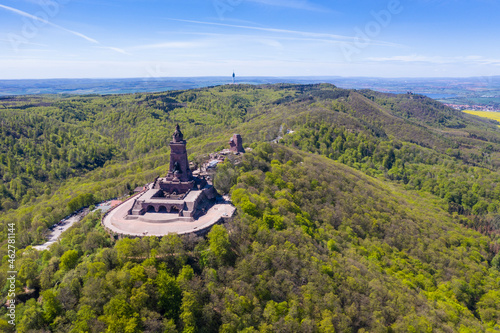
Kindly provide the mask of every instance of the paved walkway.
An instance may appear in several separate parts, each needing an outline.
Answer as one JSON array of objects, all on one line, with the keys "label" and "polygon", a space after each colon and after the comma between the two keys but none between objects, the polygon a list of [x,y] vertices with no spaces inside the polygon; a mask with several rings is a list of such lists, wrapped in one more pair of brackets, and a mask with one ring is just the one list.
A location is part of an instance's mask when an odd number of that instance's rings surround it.
[{"label": "paved walkway", "polygon": [[[64,231],[68,230],[74,223],[81,221],[84,217],[90,213],[89,209],[85,207],[81,212],[73,214],[66,219],[61,220],[60,222],[54,225],[52,230],[49,234],[47,238],[47,242],[41,245],[33,246],[33,250],[34,249],[41,251],[48,249],[51,245],[58,241]],[[106,212],[114,206],[122,202],[118,200],[111,200],[96,205],[94,211],[99,210]]]},{"label": "paved walkway", "polygon": [[[196,220],[192,222],[171,221],[169,222],[147,222],[136,219],[136,220],[125,219],[126,214],[132,207],[134,198],[128,200],[110,212],[103,220],[103,225],[113,233],[136,236],[162,236],[171,233],[183,234],[199,232],[209,228],[220,221],[223,218],[232,217],[236,208],[229,203],[222,203],[216,204],[209,209],[207,213]],[[157,220],[166,213],[147,213],[144,217],[150,220]]]},{"label": "paved walkway", "polygon": [[47,238],[47,242],[41,245],[33,246],[33,250],[34,249],[41,251],[48,249],[53,243],[57,242],[63,232],[70,228],[73,224],[80,221],[85,216],[89,213],[88,207],[81,212],[70,216],[69,218],[62,220],[58,223],[53,226],[54,227]]},{"label": "paved walkway", "polygon": [[[222,218],[231,217],[235,214],[235,207],[228,202],[214,205],[207,213],[193,222],[145,222],[137,220],[125,220],[123,218],[131,207],[133,203],[134,197],[124,202],[106,216],[103,221],[104,226],[116,234],[125,234],[135,236],[162,236],[171,233],[184,234],[202,231],[219,222]],[[72,215],[56,224],[47,237],[47,242],[41,245],[33,246],[33,249],[41,251],[48,249],[53,244],[58,241],[64,231],[68,230],[73,224],[82,220],[90,212],[87,208],[80,212]],[[96,210],[100,209],[105,212],[119,202],[107,201],[96,206]],[[152,220],[164,220],[163,213],[146,213],[145,218]]]}]

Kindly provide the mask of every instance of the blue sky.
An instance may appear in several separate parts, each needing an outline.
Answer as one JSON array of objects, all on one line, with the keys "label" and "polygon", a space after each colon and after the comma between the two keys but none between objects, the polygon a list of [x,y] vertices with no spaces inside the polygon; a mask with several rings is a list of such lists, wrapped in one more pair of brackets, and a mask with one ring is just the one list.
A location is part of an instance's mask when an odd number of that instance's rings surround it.
[{"label": "blue sky", "polygon": [[59,78],[218,76],[230,75],[234,69],[238,76],[366,76],[389,77],[458,77],[500,75],[500,1],[494,0],[333,0],[327,1],[309,0],[24,0],[0,0],[0,79]]}]

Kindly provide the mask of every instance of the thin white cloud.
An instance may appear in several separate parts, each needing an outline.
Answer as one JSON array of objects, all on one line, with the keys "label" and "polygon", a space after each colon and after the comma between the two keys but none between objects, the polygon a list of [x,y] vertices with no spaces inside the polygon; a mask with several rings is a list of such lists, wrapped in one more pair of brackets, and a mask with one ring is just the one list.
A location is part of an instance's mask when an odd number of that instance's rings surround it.
[{"label": "thin white cloud", "polygon": [[[330,44],[345,44],[345,41],[336,40],[332,39],[316,38],[310,38],[291,36],[281,36],[277,35],[272,37],[272,39],[287,41],[301,41],[322,42]],[[224,34],[220,33],[200,32],[189,32],[177,32],[180,33],[190,35],[211,36],[222,37],[239,38],[239,40],[248,39],[260,39],[263,37],[259,35],[243,34]],[[398,47],[403,47],[405,46],[393,43],[383,42],[380,44],[375,41],[370,41],[371,45],[389,46]],[[172,34],[169,31],[168,34]]]},{"label": "thin white cloud", "polygon": [[[48,45],[43,44],[30,42],[26,41],[23,41],[24,45],[25,44],[36,46],[46,47]],[[2,42],[13,43],[14,41],[8,38],[0,38],[0,42]]]},{"label": "thin white cloud", "polygon": [[444,63],[449,62],[450,59],[447,59],[443,57],[435,56],[427,56],[417,55],[412,55],[395,56],[385,57],[372,57],[365,59],[369,61],[380,62],[419,62],[440,63]]},{"label": "thin white cloud", "polygon": [[342,43],[337,41],[322,39],[307,38],[283,36],[264,37],[260,35],[244,34],[230,34],[208,33],[184,32],[183,34],[208,37],[205,39],[200,39],[192,41],[168,41],[136,46],[130,48],[135,50],[160,49],[182,49],[205,48],[209,48],[213,49],[216,45],[225,46],[223,45],[233,44],[238,41],[252,42],[256,42],[263,45],[275,48],[283,48],[284,44],[281,42],[291,41],[295,42],[299,41],[320,43],[335,44]]},{"label": "thin white cloud", "polygon": [[283,7],[302,10],[322,12],[331,12],[331,10],[315,5],[307,1],[287,0],[245,0],[247,1],[266,5],[270,6]]},{"label": "thin white cloud", "polygon": [[46,60],[13,58],[0,61],[0,79],[69,78],[86,78],[99,77],[103,78],[134,77],[166,77],[210,76],[231,75],[233,67],[238,76],[346,76],[383,77],[463,77],[500,75],[500,67],[490,67],[464,66],[460,64],[444,66],[442,71],[435,71],[435,67],[442,66],[428,66],[424,64],[416,64],[399,68],[390,63],[380,63],[377,67],[368,62],[351,63],[326,61],[303,61],[278,59],[274,60],[270,59],[227,60],[215,59],[190,60],[183,56],[178,58],[145,61],[137,60],[120,61],[86,60],[51,59]]},{"label": "thin white cloud", "polygon": [[267,46],[275,48],[282,48],[283,46],[281,43],[273,39],[269,39],[266,38],[262,39],[256,40],[260,43],[266,46]]},{"label": "thin white cloud", "polygon": [[500,65],[500,59],[488,58],[481,56],[462,56],[452,57],[434,56],[430,56],[418,55],[415,54],[411,55],[396,56],[386,57],[376,57],[366,58],[366,60],[376,62],[407,62],[420,63],[443,64],[453,64],[464,63],[482,65]]},{"label": "thin white cloud", "polygon": [[98,41],[79,32],[68,29],[48,21],[39,17],[32,15],[28,13],[8,6],[2,5],[0,3],[0,8],[2,8],[6,10],[17,14],[34,20],[38,21],[56,28],[67,32],[74,35],[82,38],[90,42],[97,44],[99,44],[99,42]]},{"label": "thin white cloud", "polygon": [[127,55],[131,55],[130,53],[120,48],[107,46],[98,46],[98,48],[111,50],[119,53]]},{"label": "thin white cloud", "polygon": [[[200,21],[179,19],[167,18],[168,20],[205,25],[210,25],[253,30],[261,31],[278,33],[291,34],[308,37],[319,38],[326,38],[327,41],[334,41],[353,42],[357,42],[359,38],[357,37],[347,36],[325,33],[306,32],[302,31],[283,29],[271,28],[257,27],[253,26],[237,25],[221,23]],[[370,40],[369,43],[375,45],[397,47],[403,46],[398,44],[382,41],[374,40]]]},{"label": "thin white cloud", "polygon": [[500,59],[488,58],[482,58],[480,59],[476,59],[475,61],[482,64],[487,65],[491,65],[500,66]]},{"label": "thin white cloud", "polygon": [[22,0],[21,1],[25,2],[39,5],[44,4],[44,1],[45,1],[45,4],[51,4],[56,2],[48,0]]},{"label": "thin white cloud", "polygon": [[[199,35],[210,37],[205,39],[190,41],[169,41],[143,45],[139,45],[132,48],[132,49],[137,50],[172,49],[170,50],[176,49],[183,50],[181,49],[208,48],[212,49],[217,45],[222,46],[229,43],[233,43],[235,41],[244,39],[247,41],[253,41],[263,45],[275,48],[282,48],[283,46],[279,41],[269,38],[263,38],[262,36],[250,35],[237,35],[239,36],[220,34],[202,34]],[[217,38],[210,38],[215,37]]]},{"label": "thin white cloud", "polygon": [[169,41],[167,42],[162,42],[150,44],[135,46],[134,49],[176,49],[195,48],[199,47],[206,46],[209,44],[205,42],[191,42],[173,41]]}]

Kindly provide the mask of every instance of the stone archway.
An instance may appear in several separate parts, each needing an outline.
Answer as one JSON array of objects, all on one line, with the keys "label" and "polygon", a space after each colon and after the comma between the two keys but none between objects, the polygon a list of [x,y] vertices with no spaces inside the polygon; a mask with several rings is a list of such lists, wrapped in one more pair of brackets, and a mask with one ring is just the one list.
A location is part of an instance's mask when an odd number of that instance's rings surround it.
[{"label": "stone archway", "polygon": [[167,208],[164,206],[159,206],[158,211],[158,213],[167,213]]},{"label": "stone archway", "polygon": [[156,211],[154,207],[155,206],[149,205],[147,208],[146,212],[148,213],[152,213],[156,212]]},{"label": "stone archway", "polygon": [[177,206],[172,206],[170,209],[170,213],[173,213],[178,214],[179,212],[179,208],[178,210]]}]

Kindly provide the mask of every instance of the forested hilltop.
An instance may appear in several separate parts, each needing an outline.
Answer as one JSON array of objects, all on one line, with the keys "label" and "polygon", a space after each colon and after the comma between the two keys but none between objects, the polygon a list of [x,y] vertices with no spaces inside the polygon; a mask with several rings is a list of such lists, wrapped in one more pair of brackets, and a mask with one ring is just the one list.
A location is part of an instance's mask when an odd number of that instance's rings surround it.
[{"label": "forested hilltop", "polygon": [[[500,129],[497,122],[458,112],[422,95],[393,95],[364,90],[343,90],[329,84],[309,85],[271,85],[231,85],[162,93],[117,95],[0,97],[0,219],[2,303],[6,302],[9,259],[7,251],[9,224],[16,223],[17,306],[16,311],[17,332],[457,332],[500,331]],[[65,233],[59,243],[40,253],[29,246],[43,242],[49,226],[77,209],[111,198],[131,194],[134,188],[165,174],[168,168],[168,143],[176,123],[181,124],[191,160],[201,162],[206,154],[225,148],[232,133],[239,132],[250,149],[236,166],[228,161],[219,167],[214,182],[219,192],[229,193],[239,213],[232,223],[214,227],[206,238],[170,235],[159,239],[152,237],[114,241],[101,227],[99,213],[92,213]],[[16,331],[7,321],[6,308],[1,307],[0,331]]]}]

